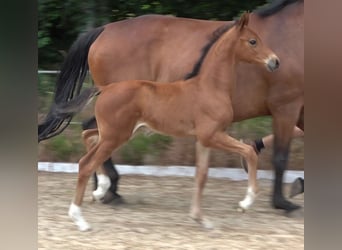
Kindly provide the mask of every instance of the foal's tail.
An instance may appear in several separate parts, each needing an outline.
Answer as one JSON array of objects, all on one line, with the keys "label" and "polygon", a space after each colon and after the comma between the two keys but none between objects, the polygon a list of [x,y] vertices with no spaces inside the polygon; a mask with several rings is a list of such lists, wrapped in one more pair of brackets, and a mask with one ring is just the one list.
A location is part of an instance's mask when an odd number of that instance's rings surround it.
[{"label": "foal's tail", "polygon": [[38,125],[38,142],[48,139],[61,133],[69,124],[74,115],[84,107],[90,98],[94,96],[97,92],[97,88],[90,88],[85,90],[81,93],[81,89],[88,70],[88,55],[89,49],[92,44],[103,31],[105,27],[99,27],[90,31],[77,39],[71,47],[62,67],[56,83],[54,101],[44,121]]}]

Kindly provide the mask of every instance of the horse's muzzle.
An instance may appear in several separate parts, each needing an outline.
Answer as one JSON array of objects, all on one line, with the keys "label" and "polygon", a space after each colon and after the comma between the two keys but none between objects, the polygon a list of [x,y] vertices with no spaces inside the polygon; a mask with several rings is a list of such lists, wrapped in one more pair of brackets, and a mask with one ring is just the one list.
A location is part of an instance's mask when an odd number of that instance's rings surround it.
[{"label": "horse's muzzle", "polygon": [[269,71],[272,72],[279,68],[280,64],[279,58],[275,56],[271,56],[273,57],[269,57],[266,61],[266,66]]}]

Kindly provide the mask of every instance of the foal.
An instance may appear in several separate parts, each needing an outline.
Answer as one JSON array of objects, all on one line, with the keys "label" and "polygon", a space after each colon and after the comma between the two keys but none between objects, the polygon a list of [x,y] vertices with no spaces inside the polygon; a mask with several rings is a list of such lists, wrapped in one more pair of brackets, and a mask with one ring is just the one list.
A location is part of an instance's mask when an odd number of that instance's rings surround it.
[{"label": "foal", "polygon": [[[257,156],[252,147],[238,141],[225,133],[226,128],[232,123],[233,115],[231,100],[236,81],[235,65],[239,62],[244,62],[264,65],[270,72],[279,67],[279,61],[276,55],[264,45],[256,33],[247,27],[249,14],[245,13],[230,30],[223,34],[209,51],[198,76],[185,81],[178,81],[168,84],[161,84],[149,81],[135,80],[116,83],[103,87],[95,105],[95,113],[99,129],[88,130],[83,133],[84,138],[99,133],[98,141],[79,162],[79,170],[76,194],[69,210],[69,215],[81,231],[87,230],[91,227],[83,218],[80,207],[82,202],[86,186],[90,176],[102,162],[109,158],[112,152],[129,139],[136,128],[143,124],[160,133],[175,136],[195,136],[197,140],[196,148],[201,152],[197,155],[195,189],[190,213],[191,217],[200,222],[204,222],[201,212],[200,205],[203,189],[206,182],[208,170],[207,159],[209,155],[209,148],[213,148],[241,154],[246,160],[248,164],[248,187],[245,199],[239,202],[239,206],[243,209],[248,209],[253,202],[257,192],[256,174]],[[103,187],[103,196],[109,184],[104,181],[104,186],[100,181],[99,185]]]}]

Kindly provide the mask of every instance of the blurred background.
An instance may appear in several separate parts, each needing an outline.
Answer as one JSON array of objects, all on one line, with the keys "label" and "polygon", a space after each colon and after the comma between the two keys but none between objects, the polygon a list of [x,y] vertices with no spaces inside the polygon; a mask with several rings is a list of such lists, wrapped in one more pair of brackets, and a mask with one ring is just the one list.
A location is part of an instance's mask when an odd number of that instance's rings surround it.
[{"label": "blurred background", "polygon": [[[147,14],[167,14],[182,17],[212,20],[231,20],[245,11],[254,9],[269,2],[265,0],[251,0],[247,1],[235,0],[222,1],[214,0],[210,1],[170,0],[149,1],[145,0],[90,0],[86,1],[76,0],[38,0],[38,80],[38,101],[39,105],[38,114],[38,121],[42,120],[47,113],[54,95],[55,81],[57,76],[56,72],[59,68],[71,45],[80,34],[93,28],[107,23]],[[114,163],[136,165],[186,165],[193,166],[195,162],[195,141],[191,138],[175,138],[154,134],[148,136],[142,133],[137,135],[130,141],[113,153]],[[88,107],[75,117],[67,129],[60,135],[42,142],[38,146],[38,161],[63,162],[77,162],[85,152],[85,148],[81,140],[81,122],[93,115],[93,101]],[[237,139],[256,139],[272,133],[272,119],[268,117],[260,117],[233,124],[227,131]],[[289,169],[304,170],[304,142],[303,138],[293,140],[290,157]],[[211,159],[211,167],[239,167],[239,156],[214,150]],[[259,169],[272,169],[271,158],[272,148],[263,151],[259,159]],[[88,75],[85,86],[92,85],[92,80]]]}]

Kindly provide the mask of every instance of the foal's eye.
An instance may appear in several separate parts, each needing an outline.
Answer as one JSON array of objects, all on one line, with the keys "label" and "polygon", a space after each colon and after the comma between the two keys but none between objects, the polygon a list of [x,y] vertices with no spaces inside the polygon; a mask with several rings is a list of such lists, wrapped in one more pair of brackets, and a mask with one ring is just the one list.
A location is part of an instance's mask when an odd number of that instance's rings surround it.
[{"label": "foal's eye", "polygon": [[255,46],[257,42],[255,39],[250,39],[249,42],[250,45]]}]

